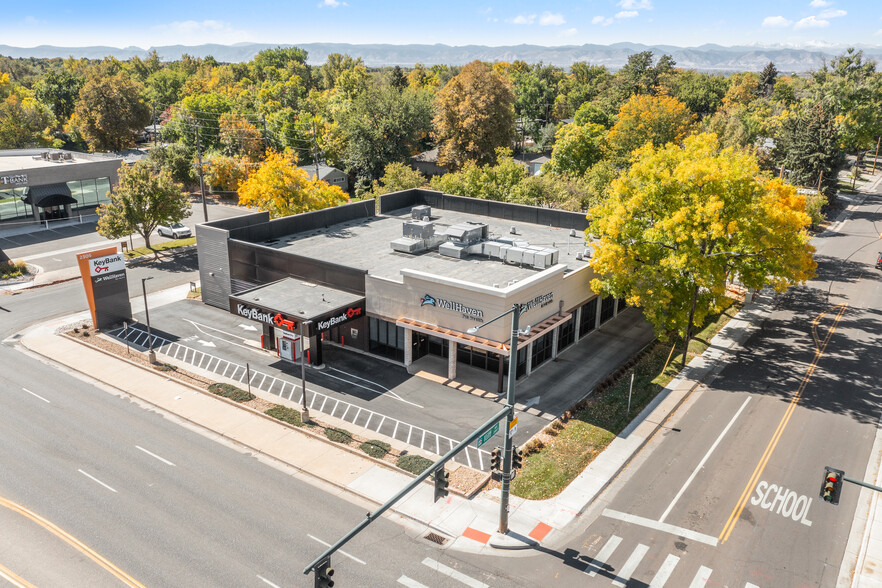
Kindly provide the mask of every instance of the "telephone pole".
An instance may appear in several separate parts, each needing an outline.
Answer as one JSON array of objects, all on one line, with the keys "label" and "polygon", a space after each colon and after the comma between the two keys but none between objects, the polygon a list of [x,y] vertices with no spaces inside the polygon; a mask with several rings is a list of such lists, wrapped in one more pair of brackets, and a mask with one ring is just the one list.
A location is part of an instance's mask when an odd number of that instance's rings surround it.
[{"label": "telephone pole", "polygon": [[208,222],[207,207],[204,183],[204,174],[202,160],[202,152],[199,131],[199,125],[197,122],[196,127],[196,137],[198,160],[198,167],[200,187],[204,218],[204,222]]}]

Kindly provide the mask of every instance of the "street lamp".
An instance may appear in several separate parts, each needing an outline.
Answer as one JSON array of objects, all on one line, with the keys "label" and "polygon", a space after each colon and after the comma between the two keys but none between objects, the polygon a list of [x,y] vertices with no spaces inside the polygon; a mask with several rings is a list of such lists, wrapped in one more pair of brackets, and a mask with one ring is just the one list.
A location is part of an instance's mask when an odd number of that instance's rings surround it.
[{"label": "street lamp", "polygon": [[148,361],[152,364],[156,362],[155,355],[152,345],[152,338],[146,292],[146,281],[152,279],[152,276],[142,278],[142,290],[143,294],[148,336]]},{"label": "street lamp", "polygon": [[305,327],[313,321],[300,322],[300,340],[302,389],[301,412],[301,420],[304,424],[310,421],[309,412],[306,399],[306,377],[305,362],[306,352],[304,348],[305,334],[304,335]]},{"label": "street lamp", "polygon": [[466,333],[475,334],[482,328],[511,313],[512,319],[509,360],[509,371],[507,387],[506,407],[508,411],[506,415],[506,426],[504,430],[502,474],[502,483],[500,507],[500,520],[498,532],[505,535],[508,531],[508,510],[512,464],[513,442],[509,434],[514,416],[515,390],[515,385],[517,366],[517,352],[518,336],[530,332],[530,326],[524,331],[519,331],[519,321],[522,307],[518,304],[514,304],[512,308],[487,322],[468,329]]}]

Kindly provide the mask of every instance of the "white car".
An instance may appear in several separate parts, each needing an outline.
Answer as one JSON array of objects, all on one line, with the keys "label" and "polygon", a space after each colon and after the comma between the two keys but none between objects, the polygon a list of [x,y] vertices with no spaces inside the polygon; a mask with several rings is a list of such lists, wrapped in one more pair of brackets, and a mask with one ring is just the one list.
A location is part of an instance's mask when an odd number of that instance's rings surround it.
[{"label": "white car", "polygon": [[170,225],[160,225],[157,227],[157,231],[160,236],[165,236],[176,239],[191,237],[192,233],[190,228],[180,223],[175,223]]}]

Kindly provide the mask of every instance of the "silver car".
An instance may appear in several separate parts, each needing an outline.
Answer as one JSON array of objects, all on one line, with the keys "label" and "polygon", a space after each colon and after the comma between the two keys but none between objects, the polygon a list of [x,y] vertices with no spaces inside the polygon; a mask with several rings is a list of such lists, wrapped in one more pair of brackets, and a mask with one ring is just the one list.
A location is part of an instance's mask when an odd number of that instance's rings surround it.
[{"label": "silver car", "polygon": [[170,225],[160,225],[157,227],[157,231],[160,236],[165,236],[176,239],[191,237],[192,235],[191,229],[181,223],[175,223]]}]

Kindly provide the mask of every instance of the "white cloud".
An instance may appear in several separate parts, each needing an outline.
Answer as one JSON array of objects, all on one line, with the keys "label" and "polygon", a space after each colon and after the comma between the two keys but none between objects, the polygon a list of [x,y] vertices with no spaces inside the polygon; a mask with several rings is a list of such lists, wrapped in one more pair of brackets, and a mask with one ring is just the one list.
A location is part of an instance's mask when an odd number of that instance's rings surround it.
[{"label": "white cloud", "polygon": [[621,19],[625,19],[637,17],[640,12],[632,10],[630,11],[622,11],[616,14],[614,18]]},{"label": "white cloud", "polygon": [[338,0],[322,0],[318,5],[319,8],[326,7],[336,8],[340,6],[347,6],[347,2],[342,2]]},{"label": "white cloud", "polygon": [[652,0],[622,0],[618,3],[620,7],[627,11],[640,10],[653,10]]},{"label": "white cloud", "polygon": [[837,9],[829,9],[821,12],[818,16],[818,18],[824,19],[841,17],[847,15],[847,12],[845,10]]},{"label": "white cloud", "polygon": [[512,24],[529,25],[535,22],[537,15],[534,14],[530,15],[519,15],[512,20]]},{"label": "white cloud", "polygon": [[769,16],[764,19],[762,23],[762,27],[769,28],[782,28],[789,27],[793,22],[787,19],[782,16]]},{"label": "white cloud", "polygon": [[602,24],[604,26],[608,26],[613,23],[613,19],[602,16],[596,16],[592,19],[591,23],[594,25]]},{"label": "white cloud", "polygon": [[822,8],[830,5],[832,3],[827,0],[813,0],[810,2],[810,6],[817,8]]},{"label": "white cloud", "polygon": [[230,23],[216,20],[190,21],[177,21],[151,28],[166,40],[160,42],[174,43],[198,44],[216,42],[219,36],[223,37],[225,42],[233,43],[253,40],[248,32],[234,29]]},{"label": "white cloud", "polygon": [[829,26],[829,21],[824,20],[813,16],[808,17],[804,18],[797,22],[794,27],[795,29],[810,28],[823,28]]},{"label": "white cloud", "polygon": [[566,21],[562,14],[554,14],[547,11],[541,15],[539,20],[539,24],[545,26],[562,25],[566,23]]},{"label": "white cloud", "polygon": [[560,36],[565,37],[570,37],[575,36],[578,32],[577,28],[568,28],[570,29],[566,29],[560,33]]}]

